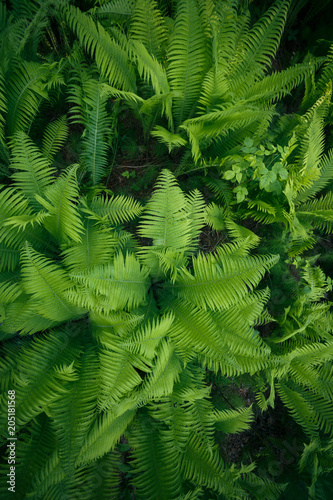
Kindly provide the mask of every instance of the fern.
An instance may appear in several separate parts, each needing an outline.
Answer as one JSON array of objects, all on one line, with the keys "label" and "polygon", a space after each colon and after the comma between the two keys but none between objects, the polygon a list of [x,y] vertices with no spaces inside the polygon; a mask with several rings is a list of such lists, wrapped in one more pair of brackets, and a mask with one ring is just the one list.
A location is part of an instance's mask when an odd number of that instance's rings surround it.
[{"label": "fern", "polygon": [[95,59],[102,76],[108,79],[111,86],[116,86],[123,90],[135,92],[136,88],[134,71],[128,61],[128,53],[113,39],[109,35],[98,21],[95,23],[92,18],[81,12],[78,8],[69,5],[64,7],[63,11],[64,19],[77,35],[82,45]]},{"label": "fern", "polygon": [[174,111],[177,127],[187,118],[189,118],[193,115],[200,91],[201,82],[207,66],[207,42],[201,27],[201,20],[199,10],[197,4],[194,0],[183,0],[178,3],[174,30],[168,52],[169,63],[168,68],[168,74],[171,89],[182,93],[182,99],[175,99],[174,106]]},{"label": "fern", "polygon": [[57,179],[57,181],[48,187],[44,194],[45,198],[36,194],[36,200],[49,211],[49,216],[45,223],[45,227],[54,237],[60,241],[65,241],[69,238],[76,242],[80,242],[83,231],[83,227],[82,222],[74,202],[78,192],[78,186],[76,176],[77,166],[69,168],[67,172]]},{"label": "fern", "polygon": [[29,200],[32,204],[36,206],[35,194],[41,196],[49,185],[51,181],[53,172],[49,167],[48,161],[45,160],[41,155],[39,151],[34,145],[27,135],[22,132],[19,132],[15,134],[11,143],[12,153],[12,162],[11,167],[17,171],[12,176],[15,182],[15,186],[19,188]]},{"label": "fern", "polygon": [[146,48],[149,54],[155,57],[160,61],[163,56],[163,49],[166,43],[166,31],[165,22],[160,12],[157,8],[157,5],[155,1],[141,0],[136,3],[131,19],[131,24],[129,30],[130,37],[141,42]]},{"label": "fern", "polygon": [[66,116],[63,116],[58,119],[54,121],[49,123],[44,133],[43,140],[43,145],[42,152],[46,158],[50,161],[52,161],[56,152],[62,147],[67,137],[68,133],[68,128],[67,123]]}]

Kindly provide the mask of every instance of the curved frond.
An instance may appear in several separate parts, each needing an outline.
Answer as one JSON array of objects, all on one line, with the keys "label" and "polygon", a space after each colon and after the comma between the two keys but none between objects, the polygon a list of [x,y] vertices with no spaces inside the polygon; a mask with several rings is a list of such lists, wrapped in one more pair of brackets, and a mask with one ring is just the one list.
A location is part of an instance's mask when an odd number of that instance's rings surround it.
[{"label": "curved frond", "polygon": [[196,0],[180,0],[177,4],[177,10],[174,29],[168,51],[168,75],[171,90],[175,90],[182,93],[182,97],[174,99],[174,114],[177,127],[185,120],[193,116],[200,93],[201,86],[209,60],[209,53],[205,33],[202,27],[202,20]]},{"label": "curved frond", "polygon": [[50,167],[48,160],[46,160],[28,136],[23,132],[17,132],[14,136],[11,142],[12,156],[11,167],[17,171],[12,176],[15,182],[15,186],[20,189],[29,200],[32,205],[36,207],[38,204],[35,199],[35,195],[42,196],[47,188],[52,182],[52,176],[53,172]]},{"label": "curved frond", "polygon": [[45,81],[47,77],[47,72],[42,65],[32,62],[21,61],[14,64],[11,69],[7,89],[7,107],[8,109],[6,122],[8,135],[11,136],[13,133],[22,130],[27,132],[39,108],[41,101],[48,98]]},{"label": "curved frond", "polygon": [[136,408],[133,409],[133,401],[124,400],[113,408],[113,410],[104,413],[98,421],[94,425],[86,437],[76,462],[76,466],[80,466],[94,461],[114,449],[115,445],[119,442],[126,429],[133,419],[136,413]]},{"label": "curved frond", "polygon": [[46,128],[43,137],[43,143],[42,152],[47,159],[51,162],[53,159],[56,152],[61,149],[68,135],[68,128],[66,116],[65,115],[49,123]]},{"label": "curved frond", "polygon": [[[93,292],[97,298],[100,305],[108,310],[117,310],[136,307],[144,302],[149,284],[147,268],[141,267],[138,260],[133,255],[127,254],[125,258],[120,252],[115,257],[112,264],[99,265],[87,270],[73,272],[68,275],[73,281],[83,285],[89,291]],[[89,304],[89,296],[87,296],[87,304]],[[79,292],[77,298],[79,301]],[[72,298],[75,299],[75,293]]]},{"label": "curved frond", "polygon": [[22,252],[21,260],[22,264],[22,285],[25,292],[31,295],[39,303],[38,312],[44,317],[56,321],[63,321],[77,315],[77,311],[71,307],[65,298],[65,291],[71,289],[74,285],[70,280],[64,270],[42,255],[36,252],[27,242]]},{"label": "curved frond", "polygon": [[222,431],[226,433],[237,433],[242,432],[250,428],[250,425],[254,418],[252,407],[252,405],[247,408],[241,408],[236,410],[232,410],[214,411],[214,418],[215,426],[217,430]]},{"label": "curved frond", "polygon": [[191,233],[191,222],[185,208],[186,204],[186,200],[173,175],[170,171],[164,170],[159,177],[156,184],[156,188],[151,198],[144,209],[144,213],[141,224],[139,226],[139,234],[144,237],[153,239],[153,246],[163,248],[171,248],[176,251],[180,251],[186,248],[190,241]]},{"label": "curved frond", "polygon": [[136,92],[136,82],[134,70],[129,61],[129,54],[114,40],[110,36],[99,22],[94,22],[92,18],[75,7],[68,4],[63,9],[64,17],[67,23],[76,34],[80,42],[87,52],[94,58],[99,69],[102,75],[108,79],[111,86],[120,87],[121,90]]},{"label": "curved frond", "polygon": [[[68,391],[64,384],[64,379],[69,381],[77,378],[76,372],[72,365],[79,352],[79,347],[75,341],[71,340],[67,334],[63,331],[53,331],[46,335],[42,335],[27,343],[20,351],[18,362],[20,367],[20,372],[17,380],[15,384],[16,404],[16,422],[19,428],[44,411],[47,405],[63,396]],[[61,373],[66,374],[63,378]]]},{"label": "curved frond", "polygon": [[88,214],[89,218],[101,222],[109,222],[113,225],[117,225],[123,222],[127,222],[139,216],[142,211],[141,203],[130,197],[121,195],[115,197],[113,196],[109,197],[101,195],[102,196],[94,197],[89,206],[89,208],[85,203],[82,211]]},{"label": "curved frond", "polygon": [[302,221],[307,221],[313,225],[313,227],[317,228],[326,232],[332,232],[333,228],[333,193],[329,192],[328,194],[320,198],[315,200],[309,201],[299,206],[299,208],[297,211],[297,217]]},{"label": "curved frond", "polygon": [[119,240],[114,235],[109,232],[103,231],[94,225],[92,221],[87,221],[85,225],[85,230],[82,236],[82,242],[67,246],[64,245],[62,255],[63,255],[64,263],[70,270],[81,270],[88,269],[97,265],[109,263],[112,256],[118,249]]},{"label": "curved frond", "polygon": [[76,206],[78,195],[78,185],[76,175],[77,165],[70,168],[45,190],[43,197],[36,195],[36,200],[48,211],[49,215],[45,221],[44,225],[47,230],[61,243],[70,239],[76,242],[81,242],[81,235],[84,231],[82,221]]},{"label": "curved frond", "polygon": [[77,380],[75,380],[68,385],[66,393],[62,395],[61,399],[55,403],[49,404],[49,410],[52,421],[52,426],[58,439],[59,447],[59,454],[61,465],[67,476],[67,481],[71,481],[74,473],[74,464],[81,450],[82,445],[90,428],[94,421],[95,417],[95,409],[97,405],[97,380],[90,375],[98,371],[98,356],[96,350],[88,346],[80,359],[80,366],[77,373]]},{"label": "curved frond", "polygon": [[167,41],[165,21],[158,8],[157,2],[154,0],[137,0],[131,19],[131,23],[129,29],[129,36],[134,40],[140,41],[146,48],[149,54],[153,55],[157,60],[161,61],[163,54],[163,49]]},{"label": "curved frond", "polygon": [[133,479],[140,499],[154,500],[158,497],[162,500],[169,500],[178,496],[181,490],[181,476],[179,468],[180,455],[173,443],[163,438],[157,430],[153,426],[153,421],[149,426],[149,421],[147,416],[143,415],[136,424],[136,426],[129,436],[129,441],[133,448],[133,471],[134,475]]},{"label": "curved frond", "polygon": [[239,92],[239,86],[249,88],[253,84],[256,78],[262,76],[267,66],[271,65],[271,60],[275,55],[278,48],[284,27],[289,5],[291,0],[278,0],[268,9],[264,15],[245,36],[243,36],[238,46],[233,59],[230,63],[229,77],[231,84],[231,90]]},{"label": "curved frond", "polygon": [[279,256],[269,256],[243,257],[224,255],[218,249],[215,255],[198,255],[198,257],[193,257],[193,275],[185,269],[182,269],[174,285],[172,285],[172,291],[181,297],[204,309],[209,308],[213,310],[222,310],[229,307],[245,296],[249,290],[253,290],[262,278],[267,270],[271,268],[278,260]]},{"label": "curved frond", "polygon": [[319,173],[319,177],[315,180],[311,182],[311,185],[304,190],[300,192],[294,200],[295,204],[298,204],[308,200],[314,196],[326,186],[333,178],[333,150],[330,150],[326,156],[325,154],[318,165]]},{"label": "curved frond", "polygon": [[185,145],[187,144],[187,140],[182,137],[178,134],[173,134],[163,127],[159,126],[155,126],[152,132],[151,131],[151,136],[157,138],[159,142],[166,144],[168,148],[169,153],[176,147],[180,147]]}]

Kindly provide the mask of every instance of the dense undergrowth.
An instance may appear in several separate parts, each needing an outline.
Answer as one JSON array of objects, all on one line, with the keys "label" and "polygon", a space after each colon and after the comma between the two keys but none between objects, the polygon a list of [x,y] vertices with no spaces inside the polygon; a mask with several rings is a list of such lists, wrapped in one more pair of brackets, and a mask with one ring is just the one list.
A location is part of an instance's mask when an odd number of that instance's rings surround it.
[{"label": "dense undergrowth", "polygon": [[327,499],[331,496],[333,464],[333,351],[332,282],[333,174],[332,101],[333,59],[332,23],[328,22],[332,1],[288,0],[254,2],[243,0],[113,0],[109,1],[13,0],[0,3],[0,246],[1,498],[57,500],[130,499],[156,500],[237,499]]}]

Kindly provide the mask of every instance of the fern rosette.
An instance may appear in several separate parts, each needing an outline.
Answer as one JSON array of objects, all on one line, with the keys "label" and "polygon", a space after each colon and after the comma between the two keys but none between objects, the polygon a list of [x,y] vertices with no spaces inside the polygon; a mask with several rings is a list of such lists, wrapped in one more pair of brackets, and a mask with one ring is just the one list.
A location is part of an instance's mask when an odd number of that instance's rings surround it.
[{"label": "fern rosette", "polygon": [[[129,197],[100,195],[80,199],[75,167],[71,167],[59,177],[44,183],[49,168],[41,162],[42,154],[22,136],[24,146],[31,156],[23,170],[20,153],[13,163],[15,187],[4,187],[1,192],[1,213],[5,214],[0,227],[2,256],[1,285],[1,331],[3,340],[2,390],[16,390],[16,421],[22,456],[17,467],[21,494],[39,498],[58,498],[65,492],[71,499],[74,491],[86,492],[97,465],[107,463],[114,481],[110,486],[109,476],[103,479],[103,488],[117,488],[120,479],[119,444],[125,438],[131,447],[130,480],[141,498],[156,498],[157,493],[167,499],[176,498],[198,485],[235,498],[246,491],[245,481],[254,482],[274,497],[279,488],[257,478],[249,467],[231,470],[221,460],[213,438],[215,427],[237,431],[246,428],[252,419],[251,408],[226,412],[214,409],[204,375],[206,369],[230,375],[255,372],[268,366],[270,350],[255,330],[255,323],[265,317],[264,307],[269,295],[267,290],[254,291],[265,273],[274,265],[278,256],[249,256],[253,243],[248,236],[222,246],[212,254],[198,253],[199,237],[207,216],[206,204],[198,191],[185,195],[169,170],[162,171],[152,197],[144,207]],[[28,464],[27,449],[36,438],[39,442],[40,457]],[[141,214],[136,238],[123,226]],[[5,435],[6,423],[3,419],[1,432]],[[3,396],[2,409],[7,406]]]}]

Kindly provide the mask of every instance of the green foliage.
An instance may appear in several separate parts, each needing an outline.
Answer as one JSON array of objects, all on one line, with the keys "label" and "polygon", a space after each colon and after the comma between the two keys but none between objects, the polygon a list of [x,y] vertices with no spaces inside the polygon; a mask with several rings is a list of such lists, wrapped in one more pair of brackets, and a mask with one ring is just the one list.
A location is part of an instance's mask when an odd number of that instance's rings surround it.
[{"label": "green foliage", "polygon": [[[46,256],[41,248],[37,252],[31,244],[14,238],[14,246],[20,251],[21,259],[14,268],[18,281],[3,271],[1,293],[3,308],[1,331],[9,346],[16,341],[17,330],[26,335],[45,330],[25,339],[14,360],[19,368],[13,380],[7,378],[4,390],[15,386],[17,432],[34,432],[38,427],[37,418],[46,414],[54,441],[45,464],[29,476],[25,491],[37,498],[58,495],[57,491],[66,491],[69,497],[79,478],[90,475],[87,468],[112,451],[123,434],[127,435],[134,454],[132,481],[141,497],[154,499],[156,487],[165,498],[175,498],[184,491],[185,480],[219,492],[243,491],[237,482],[242,472],[229,473],[218,454],[213,439],[214,426],[236,432],[247,427],[251,418],[251,409],[234,412],[215,412],[203,379],[203,370],[207,367],[226,373],[252,372],[267,365],[268,349],[254,332],[253,325],[268,298],[268,293],[252,292],[266,271],[277,261],[276,257],[250,257],[247,240],[221,247],[214,256],[197,254],[197,242],[204,220],[205,203],[198,191],[185,196],[169,171],[162,172],[151,200],[146,204],[139,227],[140,236],[152,239],[152,245],[129,250],[117,247],[125,232],[118,224],[139,214],[140,208],[132,200],[97,197],[79,200],[75,167],[53,181],[37,199],[46,211],[38,224],[49,234],[53,257]],[[152,433],[145,417],[147,409],[160,429],[160,433]],[[16,188],[26,207],[28,202],[23,185]],[[13,225],[10,230],[24,235],[28,228]],[[8,211],[8,187],[2,201]],[[252,308],[251,316],[245,312],[250,303]],[[157,454],[152,468],[152,453]],[[31,210],[37,216],[37,204]],[[173,401],[179,401],[173,411]],[[5,395],[1,403],[6,406]]]},{"label": "green foliage", "polygon": [[[214,499],[323,497],[331,491],[333,414],[332,391],[333,328],[330,269],[333,217],[332,176],[332,43],[324,39],[305,57],[291,28],[298,15],[312,16],[326,7],[292,0],[256,3],[240,0],[195,0],[29,1],[0,2],[0,244],[1,435],[2,453],[0,497],[9,498],[7,480],[8,390],[15,391],[17,458],[15,466],[17,497],[54,500],[68,498]],[[296,428],[291,470],[281,472],[283,447]],[[136,190],[138,201],[127,195]],[[270,418],[268,429],[259,425]],[[154,190],[149,186],[158,175]]]}]

